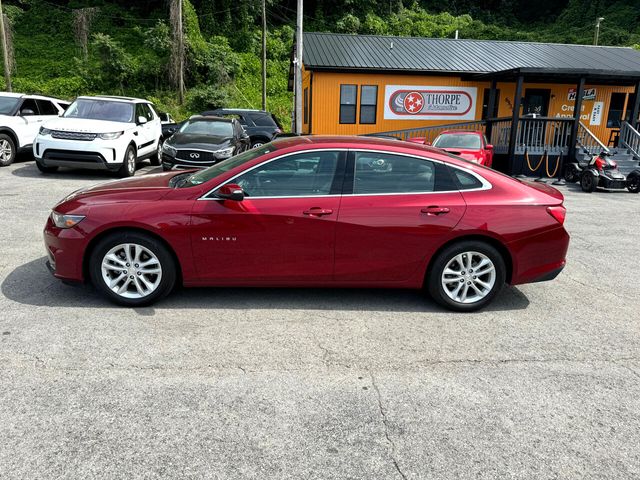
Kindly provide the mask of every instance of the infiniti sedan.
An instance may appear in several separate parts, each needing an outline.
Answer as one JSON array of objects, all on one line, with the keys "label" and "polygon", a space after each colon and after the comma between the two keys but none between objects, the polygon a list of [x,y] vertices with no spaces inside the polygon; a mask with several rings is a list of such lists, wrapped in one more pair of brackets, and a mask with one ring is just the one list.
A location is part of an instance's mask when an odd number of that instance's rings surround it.
[{"label": "infiniti sedan", "polygon": [[564,228],[563,195],[545,184],[522,182],[431,147],[376,138],[352,137],[297,137],[280,140],[246,152],[199,171],[168,172],[111,182],[74,192],[55,206],[44,230],[49,269],[63,281],[90,282],[109,299],[124,306],[149,305],[171,292],[178,283],[187,286],[371,287],[421,289],[446,308],[467,312],[486,306],[506,283],[511,285],[555,279],[563,268],[570,238]]},{"label": "infiniti sedan", "polygon": [[250,148],[250,139],[237,119],[201,115],[197,115],[184,122],[174,134],[164,141],[161,152],[162,170],[204,168],[243,152]]}]

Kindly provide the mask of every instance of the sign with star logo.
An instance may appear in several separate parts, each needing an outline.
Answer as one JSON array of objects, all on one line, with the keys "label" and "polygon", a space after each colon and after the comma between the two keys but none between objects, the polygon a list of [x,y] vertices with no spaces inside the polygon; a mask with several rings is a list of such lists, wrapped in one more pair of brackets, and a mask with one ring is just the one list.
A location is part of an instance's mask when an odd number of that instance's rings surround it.
[{"label": "sign with star logo", "polygon": [[477,88],[473,87],[418,86],[409,86],[387,85],[385,89],[385,106],[384,119],[430,120],[475,120]]}]

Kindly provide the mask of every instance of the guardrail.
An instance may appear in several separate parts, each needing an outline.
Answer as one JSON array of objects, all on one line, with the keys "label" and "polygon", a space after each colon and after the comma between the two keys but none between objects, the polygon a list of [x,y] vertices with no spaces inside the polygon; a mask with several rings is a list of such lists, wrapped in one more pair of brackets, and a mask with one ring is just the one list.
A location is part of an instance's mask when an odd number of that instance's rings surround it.
[{"label": "guardrail", "polygon": [[578,129],[576,142],[578,146],[584,150],[584,152],[591,154],[598,154],[602,152],[602,151],[609,152],[609,148],[603,143],[580,121]]},{"label": "guardrail", "polygon": [[568,153],[570,134],[572,119],[559,118],[555,117],[540,117],[536,118],[523,118],[519,120],[518,129],[516,137],[516,151],[520,153],[527,149],[529,153],[536,154],[546,152],[549,154],[564,154]]},{"label": "guardrail", "polygon": [[632,125],[625,121],[621,124],[620,132],[619,145],[623,146],[623,147],[628,149],[636,158],[640,158],[640,133]]}]

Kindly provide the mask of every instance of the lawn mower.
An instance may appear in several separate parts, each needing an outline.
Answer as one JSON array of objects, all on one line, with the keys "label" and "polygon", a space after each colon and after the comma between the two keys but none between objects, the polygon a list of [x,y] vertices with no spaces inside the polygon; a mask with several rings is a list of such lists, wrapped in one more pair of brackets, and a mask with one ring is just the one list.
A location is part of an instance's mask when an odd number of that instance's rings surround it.
[{"label": "lawn mower", "polygon": [[616,162],[609,158],[612,154],[607,151],[602,151],[599,155],[595,155],[589,160],[582,162],[573,162],[567,165],[564,172],[565,181],[574,183],[579,181],[583,191],[590,193],[596,190],[598,187],[606,189],[626,189],[632,193],[636,193],[640,192],[640,168],[636,168],[627,175],[621,173]]}]

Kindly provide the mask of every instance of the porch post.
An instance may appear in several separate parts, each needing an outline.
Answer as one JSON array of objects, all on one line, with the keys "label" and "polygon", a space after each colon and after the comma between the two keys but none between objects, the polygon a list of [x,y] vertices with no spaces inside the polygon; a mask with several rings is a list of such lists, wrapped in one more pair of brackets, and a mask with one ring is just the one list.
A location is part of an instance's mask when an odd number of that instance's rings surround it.
[{"label": "porch post", "polygon": [[[491,82],[490,93],[487,108],[487,120],[493,118],[493,112],[495,108],[496,95],[497,91],[497,81],[494,77]],[[487,121],[485,130],[485,134],[489,142],[491,142],[491,136],[492,132],[493,122]]]},{"label": "porch post", "polygon": [[574,161],[576,151],[577,135],[579,124],[585,84],[585,78],[581,77],[577,85],[576,93],[576,97],[574,105],[574,116],[571,128],[569,142],[569,147],[567,160],[570,162]]},{"label": "porch post", "polygon": [[640,113],[640,80],[635,86],[633,97],[632,96],[633,100],[631,114],[629,122],[633,127],[637,129],[638,121],[638,116]]},{"label": "porch post", "polygon": [[513,170],[514,157],[516,145],[518,126],[520,114],[521,101],[524,79],[523,75],[519,75],[517,79],[513,105],[512,120],[510,132],[508,154],[509,170]]}]

